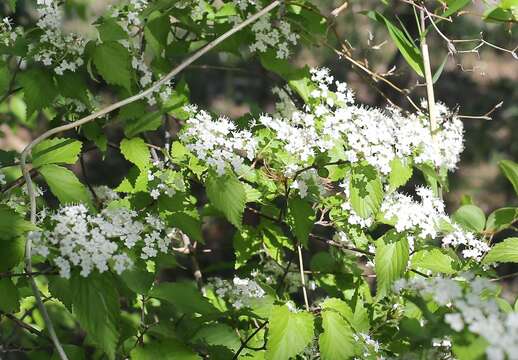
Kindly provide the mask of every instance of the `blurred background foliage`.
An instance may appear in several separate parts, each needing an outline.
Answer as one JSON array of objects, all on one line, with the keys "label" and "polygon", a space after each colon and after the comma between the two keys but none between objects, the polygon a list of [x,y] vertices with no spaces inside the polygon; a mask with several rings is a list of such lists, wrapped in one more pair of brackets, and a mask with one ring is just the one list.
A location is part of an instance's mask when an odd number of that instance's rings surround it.
[{"label": "blurred background foliage", "polygon": [[[481,116],[492,110],[491,119],[464,118],[466,146],[458,171],[451,177],[450,190],[446,199],[450,209],[456,209],[467,195],[488,214],[496,208],[518,204],[511,185],[500,172],[496,163],[503,158],[518,161],[518,56],[485,44],[473,52],[478,42],[457,44],[457,54],[449,51],[447,42],[436,31],[428,36],[433,72],[444,66],[435,84],[437,100],[458,111],[460,115]],[[341,10],[334,20],[337,36],[349,44],[352,57],[366,64],[376,73],[383,74],[400,89],[408,89],[410,95],[417,104],[426,95],[422,82],[407,64],[388,35],[386,28],[363,14],[364,11],[376,10],[403,24],[413,38],[418,38],[412,7],[400,0],[349,0],[346,7],[343,0],[320,0],[313,2],[323,14],[330,15],[335,8]],[[275,99],[271,91],[273,86],[283,86],[283,81],[260,66],[258,59],[244,52],[228,52],[204,57],[183,74],[191,93],[191,102],[215,112],[235,119],[255,109],[271,111]],[[290,59],[294,66],[327,66],[338,79],[346,80],[356,93],[358,101],[370,106],[384,106],[387,100],[380,92],[405,109],[412,110],[404,96],[381,81],[376,82],[345,59],[338,57],[331,48],[340,46],[331,34],[318,46],[300,46]],[[439,24],[441,32],[450,39],[474,39],[481,38],[503,49],[515,49],[518,45],[518,28],[510,22],[502,24],[483,21],[483,13],[497,2],[476,0],[458,14],[452,24],[444,21]],[[15,95],[0,103],[0,149],[21,151],[36,135],[47,129],[55,114],[46,112],[26,118],[23,97]],[[116,149],[108,148],[108,154],[92,151],[86,154],[83,168],[77,165],[76,173],[84,178],[86,170],[90,183],[116,186],[125,175],[128,165]],[[107,6],[116,0],[65,0],[67,14],[66,29],[91,37],[97,36],[93,21],[105,11]],[[29,24],[35,21],[34,2],[26,0],[17,0],[16,11],[12,12],[13,0],[1,0],[0,17],[9,16],[18,24]],[[222,252],[231,239],[229,229],[209,225],[207,236],[227,240],[211,242]],[[122,128],[115,121],[106,128],[110,140],[117,144],[122,136]],[[164,128],[147,136],[158,145],[163,142]],[[105,103],[112,101],[111,96],[99,84],[98,91]],[[508,291],[518,291],[518,282],[509,283]],[[300,37],[311,36],[311,29],[307,32],[300,30]],[[168,130],[175,132],[175,124],[169,124]],[[184,50],[179,50],[178,61],[184,56]]]}]

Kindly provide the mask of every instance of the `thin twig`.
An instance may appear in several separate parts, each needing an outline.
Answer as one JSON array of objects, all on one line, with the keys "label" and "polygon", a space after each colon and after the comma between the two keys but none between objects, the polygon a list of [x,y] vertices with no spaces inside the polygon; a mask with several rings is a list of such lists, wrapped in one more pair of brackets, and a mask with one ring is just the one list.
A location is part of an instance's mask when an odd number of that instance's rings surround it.
[{"label": "thin twig", "polygon": [[[220,36],[196,52],[185,60],[150,87],[140,93],[110,105],[94,113],[74,122],[51,129],[42,134],[25,147],[21,155],[20,166],[27,185],[27,189],[30,200],[30,220],[34,225],[36,222],[36,199],[30,174],[26,166],[27,157],[34,146],[55,134],[81,126],[122,107],[152,94],[163,85],[168,83],[171,79],[201,57],[231,36],[246,27],[277,7],[281,1],[276,0],[252,16]],[[61,360],[69,360],[56,334],[51,320],[42,302],[41,297],[34,278],[29,276],[32,289],[53,343]],[[28,274],[32,273],[32,243],[30,238],[28,238],[25,247],[25,254],[26,270]]]},{"label": "thin twig", "polygon": [[251,335],[247,337],[245,341],[242,341],[240,348],[238,349],[232,358],[232,360],[236,360],[238,359],[240,354],[245,348],[250,340],[262,329],[268,324],[268,321],[265,321],[256,329],[255,330]]}]

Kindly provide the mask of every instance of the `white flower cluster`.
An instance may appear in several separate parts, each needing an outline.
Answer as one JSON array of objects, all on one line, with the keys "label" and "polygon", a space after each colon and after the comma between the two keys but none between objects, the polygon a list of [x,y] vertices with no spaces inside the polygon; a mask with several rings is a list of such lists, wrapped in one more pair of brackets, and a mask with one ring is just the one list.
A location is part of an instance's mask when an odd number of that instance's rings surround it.
[{"label": "white flower cluster", "polygon": [[[397,192],[390,193],[385,197],[381,206],[381,210],[387,220],[395,221],[395,230],[398,232],[407,232],[416,236],[422,239],[429,237],[432,239],[438,238],[441,232],[441,224],[447,225],[455,230],[443,235],[442,242],[443,247],[461,248],[463,258],[480,260],[485,253],[490,249],[486,242],[479,239],[473,234],[464,230],[458,225],[453,223],[446,214],[443,200],[434,196],[431,189],[422,187],[417,187],[416,192],[421,201],[416,201],[410,196]],[[414,240],[410,235],[408,240]]]},{"label": "white flower cluster", "polygon": [[[329,69],[311,69],[312,77],[315,87],[310,93],[311,105],[305,107],[304,111],[295,111],[290,118],[274,117],[265,114],[259,119],[261,123],[275,132],[278,139],[285,144],[285,150],[296,159],[295,163],[304,162],[317,154],[331,149],[336,146],[343,147],[348,161],[355,163],[365,160],[383,174],[389,174],[391,161],[396,158],[413,160],[417,164],[429,162],[438,167],[445,167],[450,170],[455,168],[463,147],[463,125],[456,117],[451,117],[444,106],[439,106],[438,132],[432,137],[427,118],[423,115],[413,114],[406,116],[394,109],[380,110],[353,104],[354,96],[345,83],[337,81],[330,75]],[[332,86],[336,88],[334,92],[330,90]]]},{"label": "white flower cluster", "polygon": [[86,277],[96,269],[102,273],[111,268],[119,274],[132,267],[133,262],[129,255],[130,250],[144,260],[154,257],[160,252],[165,253],[168,249],[170,241],[166,234],[165,224],[158,218],[148,214],[143,223],[137,219],[137,212],[124,208],[108,208],[96,215],[90,215],[87,208],[83,205],[73,205],[61,208],[58,212],[49,217],[50,229],[42,232],[33,232],[29,235],[32,237],[34,253],[50,259],[59,269],[60,276],[70,278],[73,267],[81,268],[80,275]]},{"label": "white flower cluster", "polygon": [[247,130],[240,130],[230,119],[223,117],[214,120],[207,111],[199,110],[195,106],[190,106],[185,109],[191,114],[186,123],[186,129],[180,136],[180,140],[200,159],[204,161],[220,175],[224,174],[228,168],[233,169],[237,174],[241,174],[244,170],[244,162],[245,158],[251,160],[255,157],[257,142],[253,137],[251,132]]},{"label": "white flower cluster", "polygon": [[111,188],[105,185],[99,185],[101,186],[97,186],[93,189],[99,201],[108,203],[109,202],[120,199],[119,195]]},{"label": "white flower cluster", "polygon": [[353,338],[356,342],[361,342],[363,346],[363,352],[362,354],[363,358],[367,358],[378,355],[380,351],[380,346],[379,342],[373,339],[369,334],[363,333],[357,333],[359,334],[354,333],[353,336],[352,334]]},{"label": "white flower cluster", "polygon": [[318,194],[323,195],[325,191],[324,184],[323,186],[322,180],[315,169],[309,169],[302,172],[293,182],[290,187],[290,188],[298,190],[299,194],[301,198],[306,198],[308,195],[308,190],[316,188]]},{"label": "white flower cluster", "polygon": [[496,285],[489,280],[468,274],[464,276],[466,281],[463,287],[457,280],[444,278],[415,278],[411,280],[398,280],[394,288],[399,291],[405,290],[416,291],[422,295],[432,297],[439,305],[451,308],[452,312],[445,315],[445,321],[454,331],[461,332],[466,328],[471,332],[484,338],[489,344],[486,350],[487,358],[491,360],[518,359],[518,344],[515,337],[518,332],[518,312],[503,313],[494,299],[488,298],[488,294],[497,292]]},{"label": "white flower cluster", "polygon": [[386,196],[381,206],[381,210],[387,219],[395,220],[395,229],[399,232],[410,231],[414,232],[417,236],[423,239],[429,237],[436,238],[439,230],[440,221],[450,221],[445,213],[445,207],[444,203],[441,199],[434,196],[431,189],[423,187],[417,187],[416,192],[421,201],[415,201],[411,196],[396,192],[392,192]]},{"label": "white flower cluster", "polygon": [[299,35],[293,32],[292,33],[291,25],[285,20],[280,20],[277,24],[277,26],[273,26],[270,14],[267,14],[254,23],[251,29],[255,35],[255,41],[250,46],[250,51],[264,53],[270,48],[276,50],[276,57],[279,59],[287,59],[290,54],[290,46],[295,46],[298,41]]},{"label": "white flower cluster", "polygon": [[478,239],[476,237],[473,233],[467,232],[461,229],[459,225],[455,224],[453,226],[455,230],[443,237],[442,242],[442,247],[462,247],[462,255],[466,258],[471,258],[479,260],[487,253],[490,249],[489,245],[485,242]]},{"label": "white flower cluster", "polygon": [[218,296],[227,300],[234,308],[239,309],[246,307],[250,305],[250,300],[264,297],[266,293],[256,281],[245,278],[234,277],[233,282],[219,278],[213,278],[209,280],[210,285]]},{"label": "white flower cluster", "polygon": [[116,8],[112,9],[112,17],[118,18],[120,26],[127,32],[130,37],[136,35],[140,29],[140,27],[142,24],[140,17],[141,13],[147,8],[148,4],[148,0],[130,0],[126,7],[122,10]]},{"label": "white flower cluster", "polygon": [[0,44],[1,44],[7,47],[13,46],[14,43],[17,39],[22,33],[22,28],[18,27],[13,30],[13,26],[12,21],[9,17],[5,17],[1,19],[0,26]]},{"label": "white flower cluster", "polygon": [[170,169],[169,170],[163,161],[153,162],[154,169],[148,170],[148,181],[151,183],[147,185],[150,190],[150,196],[156,200],[162,193],[170,197],[174,195],[178,191],[184,192],[186,188],[182,175]]},{"label": "white flower cluster", "polygon": [[[289,22],[283,19],[276,21],[272,20],[272,14],[267,14],[263,16],[252,25],[251,29],[254,34],[254,42],[249,46],[250,52],[256,52],[263,53],[270,49],[275,50],[277,59],[287,59],[290,54],[290,48],[298,44],[299,35],[293,31]],[[250,0],[231,0],[238,10],[238,15],[230,17],[230,21],[235,25],[239,24],[255,12],[259,11],[262,7],[258,1]]]},{"label": "white flower cluster", "polygon": [[46,66],[53,67],[56,74],[61,75],[66,71],[70,71],[74,72],[84,64],[83,55],[86,42],[82,37],[76,34],[64,34],[62,30],[63,17],[61,8],[56,0],[37,0],[37,10],[39,15],[39,19],[37,25],[43,32],[40,38],[38,46],[29,45],[29,53],[33,55],[35,61],[39,62]]}]

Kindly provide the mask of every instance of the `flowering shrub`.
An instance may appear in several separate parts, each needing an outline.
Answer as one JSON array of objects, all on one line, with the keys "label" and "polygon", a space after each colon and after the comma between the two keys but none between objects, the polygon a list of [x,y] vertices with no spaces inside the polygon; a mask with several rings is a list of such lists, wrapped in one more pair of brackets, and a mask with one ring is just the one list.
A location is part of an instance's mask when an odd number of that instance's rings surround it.
[{"label": "flowering shrub", "polygon": [[[64,4],[56,0],[37,0],[32,3],[37,19],[30,25],[5,17],[0,24],[0,100],[24,104],[24,121],[47,118],[52,129],[30,143],[22,154],[0,150],[0,340],[0,354],[14,349],[30,358],[91,359],[382,359],[518,359],[518,302],[512,305],[502,298],[495,270],[499,263],[518,262],[518,236],[495,243],[495,234],[512,233],[518,218],[517,207],[504,207],[487,215],[468,198],[450,215],[442,197],[448,190],[448,174],[456,170],[463,150],[463,123],[456,113],[429,97],[411,113],[394,106],[372,108],[356,102],[353,89],[325,68],[296,68],[286,60],[297,46],[311,46],[328,37],[332,22],[308,1],[275,2],[255,0],[207,1],[127,0],[113,5],[94,23],[96,36],[73,34],[63,30]],[[280,76],[287,86],[271,89],[278,99],[274,109],[253,111],[235,120],[191,103],[188,84],[178,73],[209,50],[259,60],[265,69]],[[83,160],[82,156],[94,147],[108,158],[115,147],[131,167],[117,187],[93,186],[67,167]],[[207,233],[217,220],[232,228],[231,267],[207,259]],[[426,74],[425,51],[409,59],[408,45],[397,36],[396,44],[417,74]],[[103,127],[114,120],[120,122],[125,137],[117,145],[108,140]],[[518,193],[518,164],[506,159],[499,165]],[[446,1],[450,8],[437,7],[436,15],[450,16],[469,2]],[[112,96],[122,100],[106,108],[100,85]],[[179,131],[163,130],[163,118],[174,119]],[[160,134],[161,144],[151,144],[146,132]],[[392,35],[402,31],[385,18]]]}]

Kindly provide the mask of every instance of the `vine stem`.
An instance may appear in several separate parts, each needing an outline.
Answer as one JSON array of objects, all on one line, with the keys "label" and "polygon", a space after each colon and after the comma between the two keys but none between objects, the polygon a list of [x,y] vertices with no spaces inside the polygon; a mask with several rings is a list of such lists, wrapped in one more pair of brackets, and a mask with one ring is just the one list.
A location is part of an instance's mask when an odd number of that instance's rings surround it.
[{"label": "vine stem", "polygon": [[[34,225],[36,222],[36,200],[31,177],[26,164],[28,155],[35,146],[44,140],[58,133],[79,127],[124,106],[146,97],[154,92],[198,59],[228,38],[257,20],[274,9],[280,4],[280,0],[276,0],[244,21],[223,34],[196,52],[147,89],[135,95],[112,104],[96,112],[74,122],[51,129],[47,131],[35,139],[25,147],[21,154],[20,161],[20,166],[26,182],[27,190],[30,201],[30,220]],[[33,276],[29,275],[32,290],[35,296],[39,308],[42,313],[44,321],[54,346],[61,360],[69,360],[54,330],[53,324],[43,303],[37,285]],[[26,270],[28,274],[32,274],[32,241],[28,236],[25,246],[25,258]]]}]

